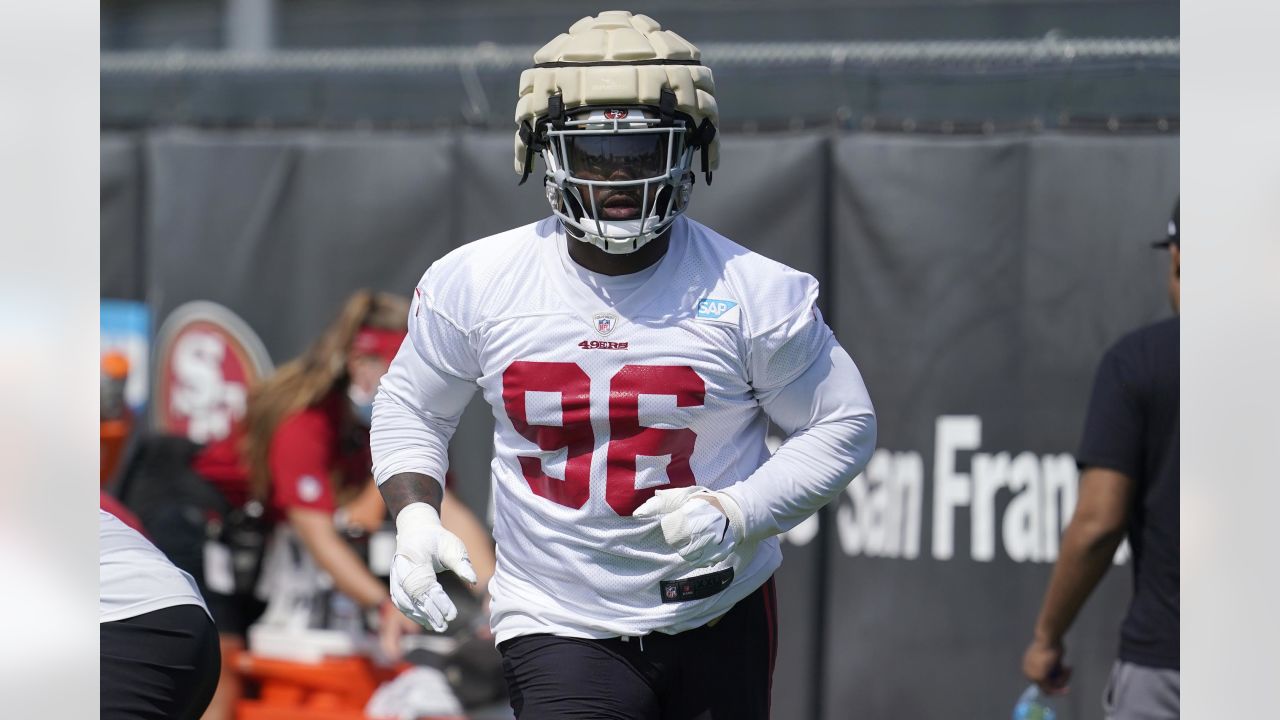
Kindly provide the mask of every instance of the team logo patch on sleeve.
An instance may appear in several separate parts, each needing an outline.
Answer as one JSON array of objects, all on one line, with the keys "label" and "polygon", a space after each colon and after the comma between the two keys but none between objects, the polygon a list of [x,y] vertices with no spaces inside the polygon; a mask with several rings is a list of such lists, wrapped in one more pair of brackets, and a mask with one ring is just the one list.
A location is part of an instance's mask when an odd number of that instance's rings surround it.
[{"label": "team logo patch on sleeve", "polygon": [[312,503],[320,498],[323,490],[319,480],[315,476],[309,475],[301,475],[297,481],[297,496],[304,502]]}]

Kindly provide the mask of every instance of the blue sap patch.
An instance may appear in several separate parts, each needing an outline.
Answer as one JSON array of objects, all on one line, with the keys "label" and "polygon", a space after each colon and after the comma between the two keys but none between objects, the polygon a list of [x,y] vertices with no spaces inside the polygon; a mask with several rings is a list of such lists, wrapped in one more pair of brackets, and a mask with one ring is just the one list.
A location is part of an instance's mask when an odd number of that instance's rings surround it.
[{"label": "blue sap patch", "polygon": [[697,318],[717,319],[735,307],[737,303],[733,301],[709,298],[699,301],[696,314]]}]

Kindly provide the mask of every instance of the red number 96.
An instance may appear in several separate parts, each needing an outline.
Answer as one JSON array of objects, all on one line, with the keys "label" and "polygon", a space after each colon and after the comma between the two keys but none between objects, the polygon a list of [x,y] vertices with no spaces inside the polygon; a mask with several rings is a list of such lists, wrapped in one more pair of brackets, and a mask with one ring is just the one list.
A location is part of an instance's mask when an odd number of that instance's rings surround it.
[{"label": "red number 96", "polygon": [[[539,456],[518,456],[523,474],[533,493],[567,507],[581,509],[588,499],[592,456],[595,443],[590,410],[590,377],[574,362],[515,361],[503,374],[503,397],[505,409],[516,431],[544,451],[568,450],[563,481],[546,475]],[[690,428],[668,429],[642,426],[639,421],[639,395],[673,395],[679,408],[703,406],[706,382],[689,366],[625,365],[610,379],[609,412],[610,441],[607,448],[606,502],[617,514],[626,516],[655,493],[656,487],[636,489],[637,456],[671,456],[666,469],[669,483],[662,487],[682,487],[696,484],[690,463],[697,436]],[[555,392],[561,395],[562,424],[558,426],[529,424],[526,411],[526,394],[531,391]]]}]

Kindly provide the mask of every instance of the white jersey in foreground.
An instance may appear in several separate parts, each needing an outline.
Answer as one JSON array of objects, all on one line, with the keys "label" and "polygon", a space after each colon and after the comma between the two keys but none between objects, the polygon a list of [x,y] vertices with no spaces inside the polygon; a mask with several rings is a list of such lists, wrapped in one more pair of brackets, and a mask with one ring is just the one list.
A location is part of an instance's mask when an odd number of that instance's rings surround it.
[{"label": "white jersey in foreground", "polygon": [[100,623],[118,621],[162,609],[183,605],[196,605],[208,611],[193,578],[170,562],[166,556],[144,537],[107,511],[99,509],[100,527],[99,541],[100,557]]},{"label": "white jersey in foreground", "polygon": [[[496,640],[534,633],[584,637],[673,633],[699,626],[720,615],[767,580],[782,561],[776,534],[791,528],[835,496],[865,464],[875,446],[875,417],[859,372],[820,317],[815,279],[756,254],[685,218],[674,223],[669,250],[640,286],[607,304],[568,264],[563,229],[551,218],[461,247],[431,266],[417,287],[409,321],[409,336],[384,379],[375,404],[372,443],[377,480],[410,471],[444,479],[448,440],[477,385],[492,408],[496,422],[493,479],[498,567],[490,586]],[[728,493],[742,509],[748,536],[729,560],[707,569],[690,566],[664,542],[658,519],[632,518],[632,512],[659,488],[695,485]],[[733,582],[717,595],[680,602],[663,597],[660,582],[717,572],[732,566]],[[771,459],[764,441],[770,417],[791,437]]]}]

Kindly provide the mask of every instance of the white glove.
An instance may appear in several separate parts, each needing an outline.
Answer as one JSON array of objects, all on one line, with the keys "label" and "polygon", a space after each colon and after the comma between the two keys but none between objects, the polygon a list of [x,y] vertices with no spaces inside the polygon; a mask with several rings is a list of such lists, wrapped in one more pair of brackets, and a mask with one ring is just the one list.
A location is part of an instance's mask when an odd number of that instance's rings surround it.
[{"label": "white glove", "polygon": [[392,601],[407,617],[438,632],[444,632],[448,622],[456,618],[458,611],[437,580],[437,572],[451,570],[460,578],[473,585],[477,582],[477,576],[470,562],[464,545],[458,537],[442,527],[437,511],[428,504],[419,502],[404,507],[396,517],[397,533],[397,545],[390,572],[390,590]]},{"label": "white glove", "polygon": [[[729,557],[745,535],[741,511],[732,497],[696,486],[657,490],[654,496],[634,510],[633,516],[642,518],[659,517],[664,538],[687,562],[699,567],[713,565]],[[724,510],[723,512],[706,500],[715,498]]]}]

